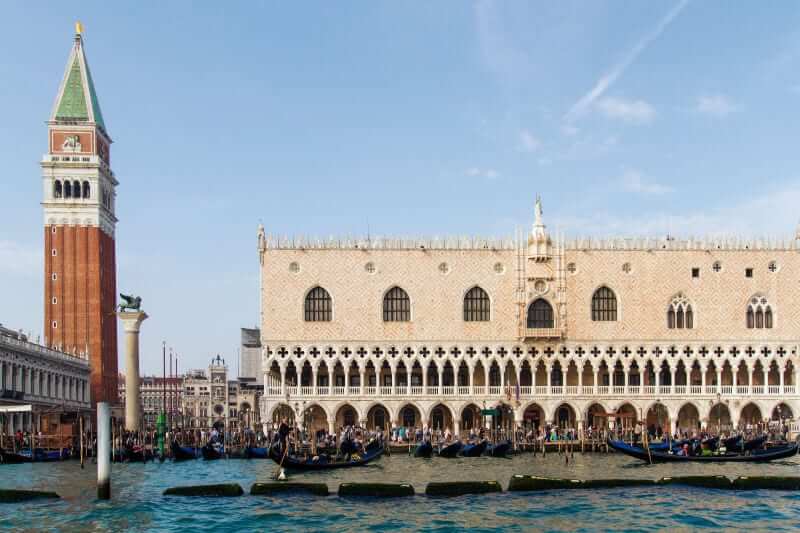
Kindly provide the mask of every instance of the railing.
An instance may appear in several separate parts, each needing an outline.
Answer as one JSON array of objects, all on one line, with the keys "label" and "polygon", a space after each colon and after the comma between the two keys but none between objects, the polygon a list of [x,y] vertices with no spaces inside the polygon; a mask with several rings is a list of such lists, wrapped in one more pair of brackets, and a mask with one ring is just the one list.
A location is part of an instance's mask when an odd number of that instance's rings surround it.
[{"label": "railing", "polygon": [[380,389],[380,394],[383,396],[388,396],[392,395],[392,387],[390,386],[381,386]]},{"label": "railing", "polygon": [[345,393],[345,387],[343,386],[334,386],[333,389],[333,395],[339,396],[343,396]]},{"label": "railing", "polygon": [[531,396],[533,387],[531,386],[521,386],[520,389],[520,395],[523,396]]},{"label": "railing", "polygon": [[656,387],[653,385],[647,385],[642,387],[644,396],[645,395],[655,395],[656,393]]},{"label": "railing", "polygon": [[691,395],[698,395],[702,394],[702,386],[700,385],[691,385],[689,390]]},{"label": "railing", "polygon": [[551,386],[551,394],[554,395],[559,396],[563,394],[563,387],[561,386]]},{"label": "railing", "polygon": [[349,395],[352,396],[359,396],[361,393],[360,386],[350,386],[349,389]]},{"label": "railing", "polygon": [[577,395],[578,393],[578,386],[566,386],[566,392],[565,390],[566,395]]},{"label": "railing", "polygon": [[287,386],[286,388],[286,392],[291,396],[293,396],[297,395],[298,387],[296,386]]},{"label": "railing", "polygon": [[721,394],[725,395],[729,395],[733,394],[733,386],[731,385],[722,385],[721,388]]},{"label": "railing", "polygon": [[535,395],[538,396],[543,396],[547,395],[547,386],[536,386],[535,389]]},{"label": "railing", "polygon": [[584,385],[582,387],[582,394],[585,395],[593,395],[594,393],[594,386]]},{"label": "railing", "polygon": [[422,395],[423,391],[423,387],[421,386],[412,386],[410,387],[410,391],[411,395],[416,396]]},{"label": "railing", "polygon": [[613,394],[618,396],[620,395],[624,395],[625,393],[624,386],[613,386],[612,388]]},{"label": "railing", "polygon": [[598,391],[598,395],[608,395],[609,391],[609,386],[599,386],[597,387]]},{"label": "railing", "polygon": [[749,386],[743,385],[738,385],[737,388],[737,392],[735,392],[739,395],[748,395],[749,393]]},{"label": "railing", "polygon": [[309,396],[313,395],[313,387],[309,386],[301,386],[300,390],[300,394],[304,396]]},{"label": "railing", "polygon": [[685,385],[676,385],[674,388],[674,394],[679,395],[685,395],[687,391],[687,386]]},{"label": "railing", "polygon": [[796,393],[796,389],[795,385],[784,385],[783,390],[784,388],[784,394],[794,394]]},{"label": "railing", "polygon": [[659,386],[659,394],[664,395],[672,394],[671,393],[671,386],[664,385],[660,385],[662,386]]},{"label": "railing", "polygon": [[329,387],[327,386],[318,386],[318,389],[317,394],[322,395],[320,396],[325,396],[329,394]]},{"label": "railing", "polygon": [[366,386],[365,389],[365,395],[368,396],[375,396],[377,387],[375,386]]},{"label": "railing", "polygon": [[705,393],[708,394],[716,394],[717,392],[717,388],[719,388],[715,385],[706,385],[705,389]]},{"label": "railing", "polygon": [[561,335],[560,329],[556,328],[525,328],[525,338],[559,338]]},{"label": "railing", "polygon": [[281,394],[281,388],[279,387],[269,387],[267,390],[267,394],[270,396],[280,396]]},{"label": "railing", "polygon": [[490,386],[489,389],[489,395],[494,396],[500,395],[501,393],[501,387],[499,386]]},{"label": "railing", "polygon": [[780,394],[780,385],[769,385],[768,388],[768,393],[771,395],[775,395]]},{"label": "railing", "polygon": [[454,395],[454,386],[444,386],[443,385],[441,394],[446,396],[450,396]]},{"label": "railing", "polygon": [[763,395],[764,393],[764,386],[762,385],[754,385],[751,387],[752,391],[751,394],[756,395]]},{"label": "railing", "polygon": [[429,395],[437,395],[438,393],[438,386],[433,385],[435,386],[428,385],[426,388],[426,394]]},{"label": "railing", "polygon": [[631,395],[639,395],[640,386],[636,385],[629,385],[628,390],[628,394]]},{"label": "railing", "polygon": [[471,394],[470,391],[470,387],[468,386],[459,386],[458,389],[458,395],[461,396],[468,396]]}]

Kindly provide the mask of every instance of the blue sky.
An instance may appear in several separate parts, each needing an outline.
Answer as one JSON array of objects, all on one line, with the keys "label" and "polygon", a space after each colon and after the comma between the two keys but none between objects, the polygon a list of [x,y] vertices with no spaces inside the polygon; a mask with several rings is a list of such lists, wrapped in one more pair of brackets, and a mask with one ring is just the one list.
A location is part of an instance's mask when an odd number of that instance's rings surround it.
[{"label": "blue sky", "polygon": [[547,226],[571,235],[734,235],[792,237],[800,214],[800,29],[800,5],[787,2],[765,4],[715,1],[603,2],[325,2],[221,3],[151,2],[6,3],[3,8],[5,52],[0,59],[0,97],[4,103],[0,143],[4,196],[0,219],[0,323],[39,334],[42,320],[42,235],[40,159],[46,148],[46,122],[70,48],[74,20],[84,22],[87,54],[106,123],[113,139],[112,160],[118,179],[118,289],[142,295],[150,319],[142,328],[142,368],[147,373],[159,371],[162,338],[180,354],[181,368],[203,366],[218,352],[235,367],[239,328],[259,322],[256,224],[277,235],[360,235],[369,229],[373,235],[512,235],[516,227],[530,226],[535,195],[542,194]]}]

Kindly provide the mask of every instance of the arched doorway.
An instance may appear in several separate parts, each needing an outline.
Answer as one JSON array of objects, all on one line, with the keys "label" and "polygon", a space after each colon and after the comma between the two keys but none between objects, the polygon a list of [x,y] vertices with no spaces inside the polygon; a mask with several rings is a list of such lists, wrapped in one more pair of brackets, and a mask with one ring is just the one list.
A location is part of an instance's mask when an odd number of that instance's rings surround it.
[{"label": "arched doorway", "polygon": [[636,410],[630,403],[625,403],[617,409],[615,420],[615,428],[622,428],[623,431],[631,431],[635,426],[638,418]]},{"label": "arched doorway", "polygon": [[691,403],[687,403],[682,406],[678,412],[677,423],[679,432],[685,432],[691,435],[696,431],[700,429],[701,425],[699,412],[696,406]]},{"label": "arched doorway", "polygon": [[379,430],[388,430],[390,418],[388,410],[383,405],[377,404],[370,408],[367,414],[366,426],[368,430],[374,431]]},{"label": "arched doorway", "polygon": [[587,417],[586,419],[588,427],[592,427],[596,430],[600,430],[607,429],[608,423],[605,407],[597,403],[592,403],[587,410]]},{"label": "arched doorway", "polygon": [[461,428],[463,431],[467,431],[480,428],[480,409],[474,404],[469,404],[462,409],[461,418]]},{"label": "arched doorway", "polygon": [[771,419],[778,421],[783,421],[793,419],[793,413],[791,409],[788,405],[784,403],[780,403],[773,408]]},{"label": "arched doorway", "polygon": [[533,431],[536,435],[544,427],[546,419],[545,413],[542,407],[535,403],[534,403],[525,408],[523,415],[523,425],[527,431]]},{"label": "arched doorway", "polygon": [[434,430],[446,431],[446,429],[453,430],[453,417],[450,409],[443,404],[438,404],[432,408],[430,418],[430,427]]},{"label": "arched doorway", "polygon": [[711,433],[719,434],[724,431],[728,431],[732,430],[732,423],[729,408],[723,403],[718,403],[712,407],[709,413],[709,418],[708,427]]},{"label": "arched doorway", "polygon": [[572,407],[568,404],[564,403],[557,408],[555,412],[555,422],[558,427],[564,429],[576,428],[576,414]]},{"label": "arched doorway", "polygon": [[412,428],[421,427],[421,414],[415,406],[411,404],[407,404],[399,410],[399,416],[398,425],[408,428]]},{"label": "arched doorway", "polygon": [[338,408],[335,419],[336,429],[350,426],[355,426],[358,420],[357,412],[353,406],[346,404]]},{"label": "arched doorway", "polygon": [[327,415],[323,408],[316,404],[312,404],[304,408],[303,415],[303,426],[312,434],[316,434],[321,431],[328,431],[328,426]]},{"label": "arched doorway", "polygon": [[294,424],[295,417],[295,413],[293,409],[287,404],[281,402],[273,411],[272,418],[272,422],[278,424],[285,419],[290,426]]},{"label": "arched doorway", "polygon": [[668,410],[664,404],[657,402],[648,409],[646,417],[646,423],[647,429],[650,435],[660,439],[664,434],[669,434],[671,431],[671,422]]},{"label": "arched doorway", "polygon": [[755,403],[749,403],[742,408],[740,417],[739,426],[746,429],[749,425],[752,429],[755,429],[757,425],[763,422],[763,417],[760,409]]}]

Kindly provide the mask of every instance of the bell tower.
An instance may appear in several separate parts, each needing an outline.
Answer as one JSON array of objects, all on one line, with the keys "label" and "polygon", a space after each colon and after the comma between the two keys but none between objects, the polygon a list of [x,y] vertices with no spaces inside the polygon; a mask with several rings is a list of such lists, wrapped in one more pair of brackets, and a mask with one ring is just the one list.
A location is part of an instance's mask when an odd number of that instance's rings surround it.
[{"label": "bell tower", "polygon": [[45,275],[44,284],[44,337],[47,345],[89,360],[91,372],[91,403],[106,401],[117,404],[117,330],[115,310],[116,294],[115,227],[115,189],[118,183],[110,166],[110,138],[105,125],[85,54],[81,27],[78,23],[66,67],[48,123],[48,149],[41,162],[43,180],[44,248]]}]

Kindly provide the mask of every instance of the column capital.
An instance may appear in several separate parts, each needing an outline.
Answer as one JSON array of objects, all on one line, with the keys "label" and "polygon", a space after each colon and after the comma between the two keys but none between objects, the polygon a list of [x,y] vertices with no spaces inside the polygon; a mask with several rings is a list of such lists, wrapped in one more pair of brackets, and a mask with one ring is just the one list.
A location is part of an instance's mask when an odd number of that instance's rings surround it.
[{"label": "column capital", "polygon": [[148,315],[143,311],[122,311],[117,313],[117,315],[123,323],[123,328],[126,333],[138,333],[142,322],[148,318]]}]

